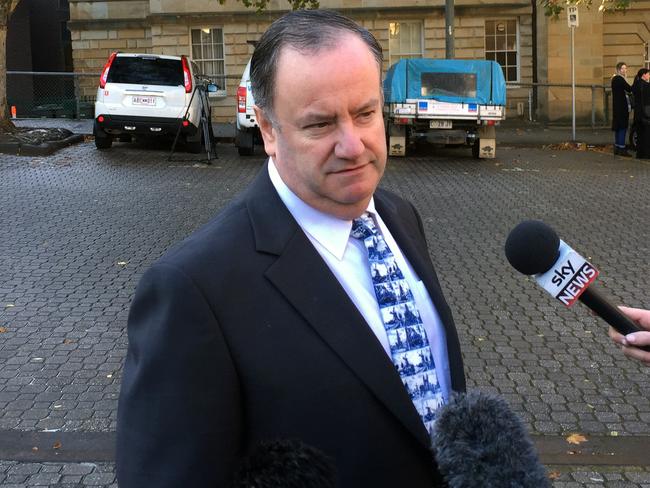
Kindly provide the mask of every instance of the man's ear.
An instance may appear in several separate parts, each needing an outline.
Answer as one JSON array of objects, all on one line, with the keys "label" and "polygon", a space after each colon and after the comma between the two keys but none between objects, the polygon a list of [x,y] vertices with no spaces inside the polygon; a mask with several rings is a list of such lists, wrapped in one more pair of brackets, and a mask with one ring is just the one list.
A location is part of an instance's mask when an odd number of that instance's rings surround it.
[{"label": "man's ear", "polygon": [[270,118],[267,117],[263,110],[256,105],[253,106],[264,143],[265,152],[270,156],[275,158],[276,152],[276,131]]}]

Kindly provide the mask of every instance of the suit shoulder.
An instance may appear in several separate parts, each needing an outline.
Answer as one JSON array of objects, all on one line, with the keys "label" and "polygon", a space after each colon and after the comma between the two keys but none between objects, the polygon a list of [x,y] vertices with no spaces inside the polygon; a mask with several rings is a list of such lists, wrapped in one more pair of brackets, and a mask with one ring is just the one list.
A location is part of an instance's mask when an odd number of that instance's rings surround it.
[{"label": "suit shoulder", "polygon": [[409,201],[389,190],[381,188],[376,190],[376,191],[374,196],[377,204],[381,206],[386,206],[393,207],[395,211],[401,214],[407,212],[411,214],[416,214],[417,212],[413,204]]},{"label": "suit shoulder", "polygon": [[400,203],[409,204],[407,200],[390,190],[383,188],[377,188],[374,194],[375,198],[382,199],[386,200],[395,204]]}]

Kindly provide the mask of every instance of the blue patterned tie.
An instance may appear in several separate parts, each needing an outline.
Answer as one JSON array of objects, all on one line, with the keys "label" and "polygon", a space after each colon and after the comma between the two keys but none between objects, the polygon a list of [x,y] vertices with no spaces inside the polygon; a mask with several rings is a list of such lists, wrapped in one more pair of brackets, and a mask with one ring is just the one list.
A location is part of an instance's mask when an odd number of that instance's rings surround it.
[{"label": "blue patterned tie", "polygon": [[411,290],[391,251],[370,214],[365,213],[353,221],[351,236],[364,242],[367,252],[373,285],[383,322],[388,338],[392,360],[406,388],[429,433],[435,420],[435,412],[444,401],[436,373],[434,361],[424,327]]}]

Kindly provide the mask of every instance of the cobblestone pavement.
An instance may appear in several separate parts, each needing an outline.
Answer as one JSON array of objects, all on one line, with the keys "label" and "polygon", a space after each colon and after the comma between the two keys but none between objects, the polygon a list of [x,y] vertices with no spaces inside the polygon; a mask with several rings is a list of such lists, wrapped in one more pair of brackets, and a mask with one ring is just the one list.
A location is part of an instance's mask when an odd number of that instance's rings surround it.
[{"label": "cobblestone pavement", "polygon": [[[575,431],[589,436],[643,436],[650,443],[650,370],[623,358],[609,342],[604,324],[579,305],[565,311],[527,278],[510,269],[502,250],[509,229],[525,218],[539,218],[554,226],[562,238],[601,269],[600,283],[620,303],[650,308],[647,273],[650,254],[650,163],[594,152],[551,151],[501,146],[496,160],[473,161],[466,150],[438,150],[435,159],[426,154],[391,161],[382,184],[412,200],[421,212],[435,264],[458,325],[470,387],[501,393],[537,436],[564,436]],[[169,163],[164,149],[117,143],[110,151],[98,152],[91,143],[83,143],[46,158],[0,157],[0,431],[44,432],[114,432],[122,362],[126,351],[125,325],[130,300],[141,273],[169,247],[206,221],[253,178],[263,163],[263,155],[240,159],[231,146],[219,146],[221,158],[209,166],[180,153]],[[57,487],[115,486],[112,463],[21,462],[4,451],[8,461],[0,461],[0,487],[47,486]],[[556,487],[650,487],[650,467],[563,466],[557,469]]]},{"label": "cobblestone pavement", "polygon": [[20,463],[13,461],[0,461],[0,485],[4,488],[17,488],[37,486],[47,486],[59,488],[101,487],[118,488],[115,480],[114,465],[110,463]]}]

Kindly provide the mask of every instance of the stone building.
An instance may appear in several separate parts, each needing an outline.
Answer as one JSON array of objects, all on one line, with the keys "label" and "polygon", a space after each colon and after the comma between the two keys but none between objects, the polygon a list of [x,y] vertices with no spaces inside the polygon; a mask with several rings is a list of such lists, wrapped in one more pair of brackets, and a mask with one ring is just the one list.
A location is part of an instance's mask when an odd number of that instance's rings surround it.
[{"label": "stone building", "polygon": [[[224,90],[212,99],[214,119],[219,122],[233,122],[236,89],[243,70],[253,51],[253,44],[269,24],[289,8],[283,0],[271,0],[264,14],[246,8],[235,0],[228,0],[222,5],[216,0],[69,0],[74,71],[99,73],[110,53],[115,50],[136,52],[190,55]],[[455,0],[455,54],[457,58],[495,59],[501,64],[508,83],[508,116],[512,118],[528,113],[529,99],[537,102],[537,116],[542,119],[558,120],[570,118],[571,90],[566,88],[543,88],[533,98],[528,85],[534,81],[542,83],[571,83],[567,19],[549,20],[539,8],[533,9],[533,0]],[[627,14],[601,14],[596,8],[580,10],[580,26],[576,31],[576,83],[596,85],[599,89],[582,88],[577,91],[579,118],[589,119],[593,103],[601,120],[604,109],[603,83],[608,83],[615,63],[624,58],[634,70],[644,62],[644,43],[649,38],[650,0],[636,1]],[[383,47],[385,56],[384,71],[392,63],[403,57],[424,57],[441,58],[445,56],[444,0],[321,0],[320,6],[341,11],[372,31]],[[85,94],[92,94],[96,86],[87,86]]]},{"label": "stone building", "polygon": [[[628,64],[628,80],[631,84],[636,71],[643,67],[648,67],[647,44],[650,40],[650,0],[632,0],[631,5],[626,12],[602,13],[598,11],[597,5],[589,9],[583,6],[579,8],[579,25],[574,32],[576,85],[609,86],[617,63],[622,60]],[[570,46],[570,32],[565,15],[557,20],[550,20],[542,16],[537,22],[538,75],[538,81],[555,84],[571,84]],[[540,91],[539,104],[539,112],[552,121],[571,120],[571,88],[552,87]],[[576,92],[576,111],[578,118],[586,120],[590,117],[592,104],[596,107],[597,120],[601,120],[605,99],[611,104],[610,97],[604,98],[602,89],[578,88]]]}]

